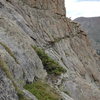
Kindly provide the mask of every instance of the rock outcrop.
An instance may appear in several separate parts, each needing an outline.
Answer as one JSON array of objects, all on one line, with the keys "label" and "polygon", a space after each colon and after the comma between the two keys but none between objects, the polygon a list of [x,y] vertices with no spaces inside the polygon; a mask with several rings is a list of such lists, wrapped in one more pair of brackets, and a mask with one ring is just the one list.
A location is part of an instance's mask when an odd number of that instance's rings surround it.
[{"label": "rock outcrop", "polygon": [[100,17],[78,17],[80,18],[75,18],[77,19],[73,20],[81,24],[81,28],[88,33],[89,34],[87,34],[92,43],[90,44],[94,47],[93,48],[98,52],[96,53],[100,55]]},{"label": "rock outcrop", "polygon": [[[64,4],[64,0],[0,0],[0,100],[40,100],[35,94],[33,95],[23,88],[27,84],[34,84],[34,81],[41,80],[47,83],[56,90],[57,94],[59,95],[61,100],[100,100],[100,89],[99,91],[100,83],[100,66],[98,65],[94,56],[95,54],[91,47],[86,33],[80,29],[80,26],[76,23],[67,18],[66,17],[65,9]],[[45,67],[49,61],[52,61],[49,64],[54,63],[50,66],[58,65],[62,67],[57,70],[52,69],[57,75],[48,73],[47,69]],[[34,48],[38,48],[38,47],[44,50],[47,57],[50,57],[48,61],[42,61],[40,56]],[[62,69],[62,68],[68,71],[61,73]],[[43,57],[43,52],[42,55]]]}]

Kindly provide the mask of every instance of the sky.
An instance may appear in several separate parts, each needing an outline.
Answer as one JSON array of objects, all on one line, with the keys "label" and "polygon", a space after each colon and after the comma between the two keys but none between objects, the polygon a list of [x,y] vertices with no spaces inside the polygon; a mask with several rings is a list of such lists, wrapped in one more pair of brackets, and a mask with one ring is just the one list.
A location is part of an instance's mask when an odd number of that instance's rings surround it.
[{"label": "sky", "polygon": [[74,19],[78,17],[91,17],[100,16],[100,0],[65,0],[66,12],[66,16],[72,18],[70,19]]}]

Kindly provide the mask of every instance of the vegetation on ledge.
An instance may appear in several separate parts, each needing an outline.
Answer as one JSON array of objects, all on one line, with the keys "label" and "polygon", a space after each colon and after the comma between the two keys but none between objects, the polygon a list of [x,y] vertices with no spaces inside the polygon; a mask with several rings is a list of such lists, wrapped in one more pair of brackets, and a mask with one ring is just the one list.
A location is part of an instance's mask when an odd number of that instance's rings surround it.
[{"label": "vegetation on ledge", "polygon": [[56,93],[54,89],[52,88],[47,84],[41,81],[37,81],[31,84],[27,84],[23,87],[37,97],[38,100],[59,100],[60,98],[60,96]]},{"label": "vegetation on ledge", "polygon": [[9,79],[12,79],[12,76],[10,70],[9,72],[9,68],[4,60],[0,57],[0,67],[5,73]]},{"label": "vegetation on ledge", "polygon": [[44,66],[44,68],[47,72],[49,74],[60,75],[65,72],[67,71],[63,68],[63,67],[58,64],[60,63],[55,62],[52,58],[47,55],[43,49],[36,47],[32,46],[33,50],[34,49],[41,60]]},{"label": "vegetation on ledge", "polygon": [[10,72],[9,68],[4,60],[0,57],[0,67],[4,72],[8,78],[12,81],[13,86],[14,86],[16,91],[19,98],[19,100],[29,100],[25,98],[23,93],[19,88],[18,86],[17,88],[16,82],[15,82],[11,72]]},{"label": "vegetation on ledge", "polygon": [[19,64],[19,63],[13,53],[10,49],[10,48],[5,45],[4,43],[0,42],[0,46],[1,44],[13,59],[14,59],[17,64]]}]

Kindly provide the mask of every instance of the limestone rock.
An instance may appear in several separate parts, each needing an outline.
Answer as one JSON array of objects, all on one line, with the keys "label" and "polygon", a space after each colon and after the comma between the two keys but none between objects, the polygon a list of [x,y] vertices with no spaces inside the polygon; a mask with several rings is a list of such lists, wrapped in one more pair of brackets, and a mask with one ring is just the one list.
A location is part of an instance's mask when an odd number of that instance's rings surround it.
[{"label": "limestone rock", "polygon": [[14,87],[12,84],[11,80],[8,79],[3,71],[0,69],[0,100],[18,100],[18,97]]},{"label": "limestone rock", "polygon": [[[18,87],[23,90],[23,86],[26,84],[30,84],[37,80],[37,79],[44,80],[48,80],[51,86],[56,87],[57,87],[60,92],[58,93],[62,93],[64,100],[100,100],[100,95],[99,97],[100,91],[99,89],[100,85],[100,67],[96,61],[96,60],[94,56],[95,54],[90,44],[86,34],[85,32],[81,30],[80,26],[77,23],[73,22],[68,18],[66,18],[65,13],[66,15],[64,4],[64,0],[0,0],[0,55],[1,57],[7,65],[10,72],[11,72],[14,79],[15,80]],[[61,66],[67,70],[67,72],[58,77],[53,77],[48,75],[41,60],[33,48],[31,47],[36,46],[42,48],[47,54],[49,56],[55,61],[59,63]],[[3,87],[2,87],[4,91],[4,95],[3,98],[7,96],[5,92],[10,91],[14,91],[13,93],[11,92],[9,100],[18,100],[18,98],[16,94],[17,91],[14,90],[14,86],[10,84],[11,79],[9,79],[2,74],[6,71],[2,69],[1,76],[3,75],[4,77],[1,79],[0,80],[5,79],[7,80],[2,82],[8,86],[13,88]],[[26,95],[30,97],[32,99],[34,99],[34,96],[30,93],[26,92]],[[69,93],[71,97],[69,97],[67,93],[66,95],[64,92],[68,92]],[[3,84],[1,83],[0,82],[0,86]],[[1,99],[2,95],[0,95]],[[6,100],[8,99],[4,99],[2,100]],[[13,97],[11,96],[14,95]]]}]

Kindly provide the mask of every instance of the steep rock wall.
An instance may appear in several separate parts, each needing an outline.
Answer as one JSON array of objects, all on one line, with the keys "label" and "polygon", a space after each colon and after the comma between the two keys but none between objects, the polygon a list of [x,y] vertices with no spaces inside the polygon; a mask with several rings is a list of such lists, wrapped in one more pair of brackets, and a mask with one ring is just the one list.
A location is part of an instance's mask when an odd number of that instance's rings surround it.
[{"label": "steep rock wall", "polygon": [[[0,0],[0,55],[1,57],[7,65],[9,70],[12,74],[13,78],[15,82],[18,87],[21,87],[21,90],[23,90],[23,86],[27,83],[31,83],[37,79],[47,80],[49,84],[55,87],[64,100],[100,100],[100,93],[99,89],[100,81],[100,76],[99,67],[94,57],[94,53],[89,43],[86,33],[81,30],[78,24],[73,22],[65,16],[64,0],[9,0]],[[40,58],[32,47],[33,46],[37,46],[43,48],[48,55],[57,62],[64,68],[68,71],[67,72],[53,79],[50,75],[47,75],[47,73]],[[10,87],[14,88],[13,84],[7,83],[3,81],[7,86],[7,90],[4,91],[6,91],[10,90]],[[10,100],[18,100],[18,96],[13,96],[12,92],[9,97],[14,99],[7,99]],[[2,73],[1,72],[2,76],[7,78],[8,73],[4,69],[4,72],[6,76]],[[28,92],[28,96],[33,100],[35,99],[33,98]],[[4,93],[4,97],[7,97],[8,94]],[[8,77],[12,83],[14,83],[12,79]],[[17,95],[17,91],[15,90],[16,91],[14,95]],[[1,63],[1,70],[3,65]],[[6,99],[0,99],[1,100],[8,100]],[[1,88],[5,89],[5,86]],[[69,92],[66,95],[65,92]],[[0,97],[2,97],[2,94],[0,94]],[[3,90],[0,91],[3,92]],[[1,82],[0,85],[2,84]]]}]

